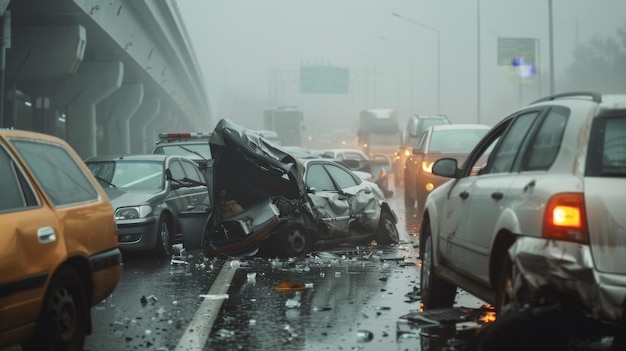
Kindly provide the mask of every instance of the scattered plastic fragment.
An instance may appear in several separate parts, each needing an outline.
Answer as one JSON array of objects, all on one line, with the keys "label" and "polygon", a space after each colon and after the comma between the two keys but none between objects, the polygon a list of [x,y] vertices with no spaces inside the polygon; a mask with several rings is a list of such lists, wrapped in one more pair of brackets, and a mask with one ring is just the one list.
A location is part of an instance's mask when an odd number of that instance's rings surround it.
[{"label": "scattered plastic fragment", "polygon": [[153,305],[157,302],[157,298],[153,295],[149,295],[148,297],[143,296],[140,298],[140,302],[142,306],[146,306],[148,303],[149,302]]},{"label": "scattered plastic fragment", "polygon": [[222,328],[223,329],[220,329],[215,333],[216,337],[221,338],[229,338],[234,336],[235,334],[235,332],[233,331]]},{"label": "scattered plastic fragment", "polygon": [[413,291],[406,294],[405,295],[409,300],[406,302],[413,302],[421,300],[421,293],[420,289],[416,286],[414,286],[413,289]]},{"label": "scattered plastic fragment", "polygon": [[373,340],[373,334],[371,331],[365,330],[358,330],[357,333],[357,341],[360,342],[368,342],[372,340]]},{"label": "scattered plastic fragment", "polygon": [[313,311],[328,311],[332,310],[332,308],[327,306],[315,306],[317,307],[313,307]]},{"label": "scattered plastic fragment", "polygon": [[301,297],[301,293],[298,291],[296,291],[294,297],[287,300],[285,306],[288,308],[296,308],[300,307],[301,303],[300,301]]}]

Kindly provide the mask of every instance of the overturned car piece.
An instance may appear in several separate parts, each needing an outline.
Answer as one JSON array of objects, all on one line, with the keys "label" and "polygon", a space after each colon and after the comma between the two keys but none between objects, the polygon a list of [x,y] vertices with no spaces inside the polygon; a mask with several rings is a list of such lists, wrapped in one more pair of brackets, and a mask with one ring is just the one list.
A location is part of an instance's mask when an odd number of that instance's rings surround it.
[{"label": "overturned car piece", "polygon": [[265,139],[258,134],[227,119],[222,119],[218,123],[209,140],[214,163],[212,171],[212,187],[209,191],[213,204],[213,210],[205,228],[202,245],[206,257],[249,255],[257,253],[285,257],[303,256],[317,245],[374,240],[381,244],[398,243],[397,216],[385,201],[381,189],[373,183],[364,181],[345,167],[331,160],[325,159],[298,160],[278,145]]}]

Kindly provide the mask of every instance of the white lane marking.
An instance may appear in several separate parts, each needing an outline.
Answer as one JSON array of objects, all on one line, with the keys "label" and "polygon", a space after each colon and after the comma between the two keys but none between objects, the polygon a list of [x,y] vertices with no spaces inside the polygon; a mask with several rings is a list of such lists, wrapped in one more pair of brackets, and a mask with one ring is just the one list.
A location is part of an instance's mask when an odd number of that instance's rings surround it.
[{"label": "white lane marking", "polygon": [[[179,342],[175,350],[178,351],[190,351],[203,350],[206,342],[209,336],[210,332],[219,312],[224,299],[204,299],[189,324]],[[230,266],[228,260],[222,267],[219,273],[207,294],[210,295],[219,295],[226,294],[237,269]]]}]

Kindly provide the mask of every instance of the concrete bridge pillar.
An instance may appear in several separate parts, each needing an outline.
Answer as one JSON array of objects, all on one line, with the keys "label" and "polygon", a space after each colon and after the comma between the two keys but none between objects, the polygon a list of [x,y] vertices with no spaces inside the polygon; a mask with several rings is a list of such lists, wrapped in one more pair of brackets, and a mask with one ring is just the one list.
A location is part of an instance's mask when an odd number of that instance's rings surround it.
[{"label": "concrete bridge pillar", "polygon": [[[57,89],[60,80],[64,80],[75,74],[83,59],[86,45],[86,29],[80,25],[30,26],[13,25],[11,33],[11,39],[12,45],[8,53],[6,61],[7,83],[14,107],[5,109],[5,126],[10,120],[14,126],[23,129],[28,129],[59,136],[58,126],[60,114],[56,109],[59,105],[50,97]],[[21,110],[24,106],[14,106],[23,103],[18,96],[18,87],[27,95],[32,105],[32,113]]]},{"label": "concrete bridge pillar", "polygon": [[103,101],[121,87],[124,73],[122,61],[112,62],[85,62],[80,65],[75,76],[60,85],[57,95],[57,99],[61,106],[66,105],[66,125],[67,141],[76,151],[84,159],[98,154],[97,145],[97,130],[96,105]]},{"label": "concrete bridge pillar", "polygon": [[104,126],[104,144],[97,146],[103,150],[98,150],[99,154],[131,154],[131,149],[130,120],[142,104],[144,93],[143,85],[138,82],[133,84],[125,84],[97,106],[97,114],[98,124]]},{"label": "concrete bridge pillar", "polygon": [[151,96],[149,97],[145,97],[140,107],[130,119],[131,149],[131,153],[149,153],[152,149],[153,145],[152,140],[158,136],[154,135],[148,135],[149,126],[150,126],[158,119],[161,108],[161,99],[157,97]]}]

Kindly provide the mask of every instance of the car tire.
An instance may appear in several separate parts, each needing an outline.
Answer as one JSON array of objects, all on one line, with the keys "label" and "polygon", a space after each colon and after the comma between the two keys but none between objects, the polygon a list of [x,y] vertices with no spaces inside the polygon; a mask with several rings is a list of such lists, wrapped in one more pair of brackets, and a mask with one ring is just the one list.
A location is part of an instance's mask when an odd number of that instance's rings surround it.
[{"label": "car tire", "polygon": [[172,228],[171,221],[164,215],[162,215],[159,220],[157,230],[157,234],[155,250],[157,255],[160,257],[171,257],[172,253],[173,246],[172,239]]},{"label": "car tire", "polygon": [[496,315],[497,317],[505,315],[517,309],[521,305],[515,297],[514,290],[514,267],[511,259],[507,252],[503,261],[499,275],[496,291],[495,304]]},{"label": "car tire", "polygon": [[278,251],[278,255],[286,258],[293,257],[301,257],[311,251],[313,245],[311,233],[302,225],[300,224],[291,223],[280,228],[275,242],[277,243]]},{"label": "car tire", "polygon": [[61,268],[53,277],[46,293],[41,312],[36,323],[35,331],[32,339],[22,344],[22,349],[26,351],[35,350],[82,350],[88,329],[89,317],[89,308],[83,283],[77,273],[69,269]]},{"label": "car tire", "polygon": [[456,286],[453,285],[437,276],[434,266],[433,257],[433,241],[430,226],[425,222],[426,227],[424,231],[423,245],[420,249],[421,251],[422,262],[420,276],[421,297],[424,309],[448,308],[453,306],[456,295]]},{"label": "car tire", "polygon": [[399,242],[399,233],[397,229],[396,224],[391,214],[383,211],[380,217],[380,221],[376,233],[376,238],[377,243],[385,245]]}]

